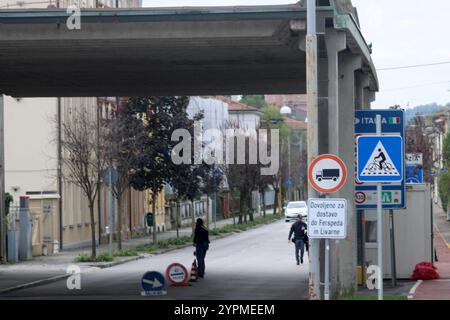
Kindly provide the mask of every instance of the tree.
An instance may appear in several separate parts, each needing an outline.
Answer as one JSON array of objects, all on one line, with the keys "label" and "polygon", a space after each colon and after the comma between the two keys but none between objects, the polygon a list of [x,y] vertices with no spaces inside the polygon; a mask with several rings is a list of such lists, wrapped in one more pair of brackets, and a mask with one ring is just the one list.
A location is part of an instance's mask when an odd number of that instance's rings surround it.
[{"label": "tree", "polygon": [[265,100],[265,96],[263,95],[243,95],[240,101],[242,103],[246,104],[246,105],[254,107],[258,109],[262,109],[266,107],[267,105],[266,101]]},{"label": "tree", "polygon": [[295,185],[294,185],[298,192],[300,197],[304,196],[306,188],[306,181],[308,165],[307,153],[305,149],[307,144],[306,139],[306,131],[292,130],[292,134],[290,135],[291,153],[290,151],[291,161],[291,175],[294,181]]},{"label": "tree", "polygon": [[144,123],[144,132],[146,137],[140,141],[130,173],[130,183],[136,190],[150,190],[152,195],[153,233],[153,242],[157,243],[156,230],[156,203],[158,194],[163,188],[165,182],[169,180],[171,160],[170,156],[171,134],[174,128],[172,123],[174,111],[179,104],[185,104],[188,99],[187,97],[165,97],[154,96],[150,97],[143,97],[131,98],[128,104],[131,109]]},{"label": "tree", "polygon": [[450,203],[450,174],[448,173],[440,173],[438,177],[438,186],[439,196],[441,200],[443,210],[446,212],[450,209],[449,205]]},{"label": "tree", "polygon": [[430,143],[427,134],[427,128],[424,117],[420,116],[415,116],[412,120],[410,124],[406,129],[406,135],[405,148],[406,153],[423,153],[423,169],[425,181],[428,183],[433,183],[433,178],[431,174],[426,174],[432,172],[433,168],[433,151],[430,147]]},{"label": "tree", "polygon": [[[195,225],[195,212],[194,203],[195,199],[199,198],[201,194],[202,179],[207,173],[209,166],[204,163],[199,163],[195,160],[202,157],[203,142],[201,139],[201,132],[196,132],[195,125],[200,123],[204,116],[202,112],[198,113],[190,120],[186,111],[188,103],[185,104],[180,104],[174,117],[173,122],[176,127],[182,135],[183,140],[179,144],[179,136],[176,136],[177,131],[172,137],[172,143],[171,148],[173,158],[176,157],[182,161],[176,161],[172,158],[170,169],[170,175],[169,184],[173,187],[176,194],[179,199],[190,201],[192,209],[192,232],[194,235]],[[197,144],[200,148],[196,148]]]},{"label": "tree", "polygon": [[[261,129],[266,129],[270,130],[275,129],[279,129],[279,136],[281,140],[281,144],[274,146],[271,145],[271,139],[268,140],[268,146],[270,150],[277,147],[279,148],[279,154],[288,154],[287,150],[288,138],[291,133],[291,129],[289,127],[284,121],[285,117],[280,112],[279,108],[272,106],[268,106],[263,109],[264,114],[261,118]],[[282,186],[283,180],[287,177],[288,161],[288,157],[281,157],[279,164],[280,164],[278,172],[268,178],[270,184],[274,190],[274,203],[273,214],[276,215],[279,200],[281,196]]]},{"label": "tree", "polygon": [[[221,169],[225,176],[230,190],[239,194],[239,218],[238,223],[241,223],[247,220],[247,214],[249,214],[251,222],[253,219],[253,213],[251,210],[251,192],[257,189],[257,180],[260,173],[260,166],[257,164],[252,164],[250,160],[250,153],[249,149],[250,145],[257,145],[258,143],[257,137],[247,130],[240,128],[239,124],[229,122],[227,125],[227,129],[234,129],[235,131],[245,143],[245,149],[237,152],[233,152],[233,162],[223,165]],[[226,146],[227,154],[232,149],[228,149],[235,144],[236,138],[234,137],[227,137]],[[238,159],[238,155],[240,152],[244,152],[245,156],[243,163],[239,163]]]},{"label": "tree", "polygon": [[209,200],[210,196],[218,192],[220,188],[220,185],[223,179],[223,174],[218,165],[214,164],[209,166],[205,164],[203,170],[201,180],[202,178],[201,190],[207,197],[207,207],[206,224],[209,228],[209,210],[210,212]]},{"label": "tree", "polygon": [[438,188],[439,194],[444,212],[450,209],[449,205],[450,203],[450,174],[448,171],[450,167],[450,133],[447,133],[446,137],[444,138],[442,156],[445,169],[447,169],[447,172],[443,172],[439,174],[438,179]]},{"label": "tree", "polygon": [[450,133],[447,133],[447,134],[444,139],[443,144],[443,152],[442,156],[443,156],[444,167],[448,169],[450,168]]},{"label": "tree", "polygon": [[[96,257],[96,246],[94,210],[95,200],[99,192],[100,178],[106,167],[105,149],[103,143],[105,135],[104,125],[97,129],[97,118],[85,108],[80,108],[73,111],[71,119],[61,124],[62,133],[61,146],[63,151],[62,162],[63,166],[68,169],[62,172],[66,179],[71,182],[80,187],[87,199],[90,214],[91,234],[91,245],[92,257]],[[98,139],[100,143],[98,146]]]},{"label": "tree", "polygon": [[123,196],[126,190],[130,189],[130,175],[134,162],[137,157],[138,147],[144,144],[146,138],[143,121],[137,114],[132,102],[128,101],[126,104],[118,105],[104,121],[107,132],[105,139],[105,144],[106,158],[109,166],[115,168],[117,173],[117,179],[112,188],[113,195],[118,200],[118,212],[117,239],[118,249],[122,250],[122,232],[124,211],[123,204]]},{"label": "tree", "polygon": [[5,215],[8,215],[10,210],[10,206],[11,204],[14,200],[13,196],[11,194],[7,193],[5,193]]},{"label": "tree", "polygon": [[191,217],[192,221],[192,234],[194,234],[195,224],[195,214],[194,201],[199,198],[201,194],[200,190],[201,186],[201,182],[202,170],[201,166],[193,165],[180,165],[176,173],[171,177],[170,182],[171,186],[173,187],[178,198],[190,201],[192,209],[192,213]]}]

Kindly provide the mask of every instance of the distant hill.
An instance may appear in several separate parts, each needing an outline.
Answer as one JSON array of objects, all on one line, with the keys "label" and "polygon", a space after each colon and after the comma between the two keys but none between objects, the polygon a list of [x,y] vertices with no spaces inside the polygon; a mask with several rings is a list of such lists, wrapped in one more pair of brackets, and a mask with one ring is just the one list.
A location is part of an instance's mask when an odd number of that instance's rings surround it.
[{"label": "distant hill", "polygon": [[436,103],[430,103],[432,104],[420,105],[410,109],[406,109],[405,112],[406,119],[406,123],[407,123],[414,118],[413,117],[417,114],[422,114],[424,115],[431,114],[439,110],[439,109],[446,108],[450,109],[450,102],[445,105],[440,105]]}]

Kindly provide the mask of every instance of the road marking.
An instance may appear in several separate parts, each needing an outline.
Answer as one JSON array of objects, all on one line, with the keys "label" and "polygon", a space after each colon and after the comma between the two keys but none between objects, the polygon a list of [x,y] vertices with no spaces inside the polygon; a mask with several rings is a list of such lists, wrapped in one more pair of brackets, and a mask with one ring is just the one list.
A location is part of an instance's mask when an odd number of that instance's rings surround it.
[{"label": "road marking", "polygon": [[434,224],[437,231],[439,235],[444,242],[448,249],[450,249],[450,245],[446,240],[445,238],[440,231],[440,230],[436,223]]},{"label": "road marking", "polygon": [[413,297],[417,289],[423,281],[422,280],[418,280],[416,283],[411,289],[408,295],[407,299],[409,300],[413,299]]}]

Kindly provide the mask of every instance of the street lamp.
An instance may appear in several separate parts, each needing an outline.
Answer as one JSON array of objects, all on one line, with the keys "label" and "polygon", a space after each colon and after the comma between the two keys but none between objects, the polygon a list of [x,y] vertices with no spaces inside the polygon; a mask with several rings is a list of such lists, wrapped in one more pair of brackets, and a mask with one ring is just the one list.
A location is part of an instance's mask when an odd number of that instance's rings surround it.
[{"label": "street lamp", "polygon": [[283,115],[284,115],[288,116],[292,114],[292,109],[288,106],[283,106],[280,110],[280,114]]}]

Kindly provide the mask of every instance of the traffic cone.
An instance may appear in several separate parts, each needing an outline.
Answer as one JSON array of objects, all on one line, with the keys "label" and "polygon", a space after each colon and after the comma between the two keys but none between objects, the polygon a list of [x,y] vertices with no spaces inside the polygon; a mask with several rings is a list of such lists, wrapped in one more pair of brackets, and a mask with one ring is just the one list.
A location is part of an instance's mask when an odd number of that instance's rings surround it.
[{"label": "traffic cone", "polygon": [[195,258],[192,264],[190,279],[190,280],[188,281],[193,282],[197,281],[198,277],[197,272],[197,264]]}]

